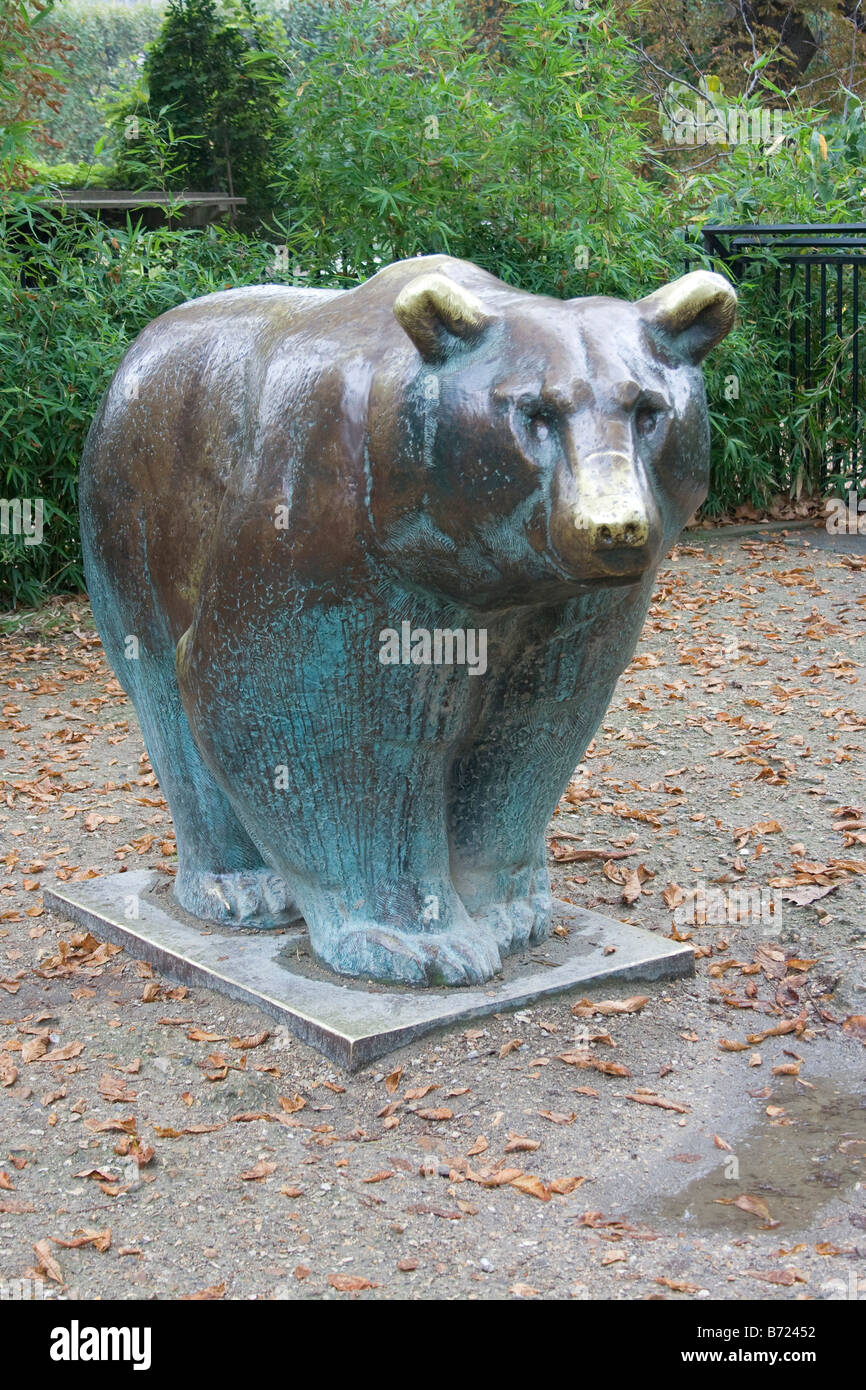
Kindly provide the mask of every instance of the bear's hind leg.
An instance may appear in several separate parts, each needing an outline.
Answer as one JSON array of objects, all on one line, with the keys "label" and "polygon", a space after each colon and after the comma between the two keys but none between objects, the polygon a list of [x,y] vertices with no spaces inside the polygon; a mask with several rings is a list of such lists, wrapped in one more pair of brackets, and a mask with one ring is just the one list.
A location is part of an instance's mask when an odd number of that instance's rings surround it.
[{"label": "bear's hind leg", "polygon": [[[283,927],[300,917],[284,880],[267,865],[204,761],[192,737],[176,683],[172,662],[147,662],[143,657],[128,684],[154,771],[169,804],[178,848],[178,871],[173,891],[179,904],[192,915],[223,926],[264,929]],[[116,669],[127,669],[134,663],[114,663]]]}]

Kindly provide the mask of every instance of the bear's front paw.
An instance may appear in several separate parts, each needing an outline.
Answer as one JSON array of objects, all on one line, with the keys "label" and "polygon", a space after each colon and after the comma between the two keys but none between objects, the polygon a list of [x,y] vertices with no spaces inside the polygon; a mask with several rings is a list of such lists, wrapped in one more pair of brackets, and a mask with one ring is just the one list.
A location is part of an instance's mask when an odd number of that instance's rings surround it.
[{"label": "bear's front paw", "polygon": [[179,872],[175,885],[175,898],[185,910],[195,916],[222,926],[237,928],[266,930],[286,927],[299,920],[300,915],[283,880],[269,869],[263,868],[230,873],[211,873],[203,871]]},{"label": "bear's front paw", "polygon": [[553,905],[548,872],[545,868],[491,874],[483,886],[477,878],[467,890],[475,922],[486,927],[493,933],[503,956],[518,952],[545,939],[549,935]]},{"label": "bear's front paw", "polygon": [[471,926],[434,933],[405,931],[375,923],[353,925],[321,942],[310,936],[317,957],[339,974],[424,986],[467,986],[486,982],[501,969],[501,958],[495,937],[485,924],[473,922]]}]

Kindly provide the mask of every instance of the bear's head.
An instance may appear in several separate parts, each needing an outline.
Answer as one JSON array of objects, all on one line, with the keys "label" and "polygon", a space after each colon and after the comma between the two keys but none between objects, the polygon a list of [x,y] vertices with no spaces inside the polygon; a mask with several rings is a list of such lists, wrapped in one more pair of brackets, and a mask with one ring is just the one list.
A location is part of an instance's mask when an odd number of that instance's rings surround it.
[{"label": "bear's head", "polygon": [[394,298],[393,314],[410,341],[399,379],[398,406],[381,412],[370,444],[388,460],[385,471],[374,468],[372,507],[379,542],[403,576],[451,599],[482,608],[561,601],[593,587],[633,584],[653,568],[707,493],[710,435],[700,361],[733,327],[737,296],[724,277],[703,270],[689,273],[634,304],[604,296],[565,301],[518,292],[463,262],[453,262],[461,281],[438,268],[409,278]]}]

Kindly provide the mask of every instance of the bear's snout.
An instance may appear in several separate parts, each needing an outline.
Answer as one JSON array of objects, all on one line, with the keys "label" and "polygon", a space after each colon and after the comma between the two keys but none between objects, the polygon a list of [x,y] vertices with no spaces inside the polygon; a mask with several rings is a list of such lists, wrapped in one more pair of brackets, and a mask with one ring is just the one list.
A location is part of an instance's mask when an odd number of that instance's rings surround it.
[{"label": "bear's snout", "polygon": [[639,577],[654,563],[660,541],[660,530],[656,507],[645,485],[635,460],[628,452],[612,449],[599,449],[576,458],[559,485],[552,516],[551,540],[561,559],[578,579],[628,581]]},{"label": "bear's snout", "polygon": [[633,461],[626,453],[612,450],[601,450],[581,460],[578,472],[578,502],[574,514],[574,525],[584,532],[590,545],[602,551],[619,546],[645,546],[649,539],[649,518],[638,491]]}]

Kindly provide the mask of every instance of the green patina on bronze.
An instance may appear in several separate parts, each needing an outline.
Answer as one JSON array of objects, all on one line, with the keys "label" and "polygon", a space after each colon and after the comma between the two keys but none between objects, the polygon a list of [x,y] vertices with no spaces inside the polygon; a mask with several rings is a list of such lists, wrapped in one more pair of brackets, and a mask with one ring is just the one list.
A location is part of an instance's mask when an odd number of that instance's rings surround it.
[{"label": "green patina on bronze", "polygon": [[[317,957],[343,974],[422,984],[475,984],[497,973],[502,956],[546,935],[551,915],[543,833],[553,809],[595,731],[644,621],[658,563],[706,493],[709,447],[701,358],[732,327],[736,296],[723,277],[695,271],[635,304],[600,297],[565,302],[516,291],[472,264],[440,256],[397,263],[350,292],[270,287],[228,291],[185,304],[151,323],[129,349],[99,409],[81,463],[81,521],[90,596],[109,659],[137,708],[148,752],[173,814],[178,844],[177,900],[206,921],[272,928],[302,913]],[[485,636],[485,663],[416,661],[445,630]],[[383,634],[408,631],[417,659],[382,661]]]}]

